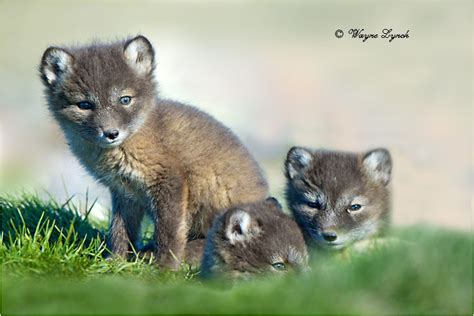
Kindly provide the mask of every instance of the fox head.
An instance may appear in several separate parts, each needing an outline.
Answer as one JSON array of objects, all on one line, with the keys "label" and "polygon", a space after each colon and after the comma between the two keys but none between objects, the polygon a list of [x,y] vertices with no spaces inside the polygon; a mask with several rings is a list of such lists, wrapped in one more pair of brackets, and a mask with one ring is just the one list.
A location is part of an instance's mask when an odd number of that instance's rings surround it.
[{"label": "fox head", "polygon": [[377,149],[362,153],[353,153],[319,150],[312,150],[300,147],[293,147],[288,153],[285,164],[287,182],[286,189],[287,202],[296,220],[304,232],[306,237],[323,247],[333,249],[340,249],[356,241],[366,239],[383,231],[389,221],[390,205],[390,192],[388,186],[391,176],[392,162],[389,152],[385,149]]},{"label": "fox head", "polygon": [[78,137],[82,140],[104,148],[108,148],[118,146],[134,134],[141,126],[145,120],[147,112],[153,103],[156,96],[153,74],[154,66],[154,50],[149,41],[143,36],[139,36],[122,42],[109,44],[97,43],[87,46],[71,47],[67,48],[59,47],[50,47],[44,52],[40,66],[40,72],[51,112],[61,125],[67,137]]},{"label": "fox head", "polygon": [[291,270],[307,270],[308,258],[306,246],[302,233],[295,221],[283,212],[280,205],[276,199],[270,198],[264,201],[243,205],[229,210],[216,219],[207,238],[201,269],[204,276],[208,276],[220,272],[224,275],[235,278],[246,277],[256,274],[265,273],[284,273]]}]

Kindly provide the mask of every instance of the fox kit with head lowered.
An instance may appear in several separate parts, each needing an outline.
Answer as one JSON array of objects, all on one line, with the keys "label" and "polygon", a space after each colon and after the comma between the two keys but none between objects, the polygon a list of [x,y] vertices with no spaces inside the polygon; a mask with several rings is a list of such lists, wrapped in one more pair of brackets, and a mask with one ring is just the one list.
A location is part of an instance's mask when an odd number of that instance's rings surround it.
[{"label": "fox kit with head lowered", "polygon": [[41,61],[40,70],[51,112],[63,130],[70,148],[85,168],[99,181],[109,188],[112,196],[112,217],[108,239],[108,248],[115,255],[126,256],[139,237],[139,227],[145,213],[150,213],[155,225],[154,239],[157,245],[156,256],[159,264],[176,269],[183,254],[187,240],[204,238],[215,216],[232,206],[264,199],[268,194],[267,184],[258,165],[236,136],[227,128],[210,116],[190,106],[158,98],[153,75],[155,65],[152,45],[144,36],[138,36],[127,41],[112,43],[94,43],[88,46],[68,47],[51,47],[46,50]]},{"label": "fox kit with head lowered", "polygon": [[300,147],[293,147],[288,153],[285,165],[287,182],[286,189],[286,197],[288,205],[304,233],[307,240],[322,247],[330,249],[340,249],[353,243],[382,233],[388,224],[390,215],[390,191],[388,186],[391,176],[392,163],[389,152],[384,149],[376,149],[361,154],[321,150],[312,150]]},{"label": "fox kit with head lowered", "polygon": [[296,222],[282,211],[277,199],[269,198],[264,201],[243,205],[233,208],[216,218],[207,238],[201,268],[201,272],[204,277],[221,274],[230,277],[243,277],[258,273],[271,272],[279,273],[294,269],[307,269],[308,257],[303,235]]}]

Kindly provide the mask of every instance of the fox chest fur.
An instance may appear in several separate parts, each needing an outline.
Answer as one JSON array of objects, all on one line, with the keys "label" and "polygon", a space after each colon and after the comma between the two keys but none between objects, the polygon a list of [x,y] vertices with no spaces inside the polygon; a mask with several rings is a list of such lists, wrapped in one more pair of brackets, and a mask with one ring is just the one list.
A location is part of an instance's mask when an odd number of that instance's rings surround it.
[{"label": "fox chest fur", "polygon": [[69,143],[72,150],[89,173],[99,182],[114,190],[118,190],[132,199],[139,200],[146,195],[147,185],[152,177],[153,172],[149,162],[146,158],[145,149],[126,146],[108,149],[104,149],[89,145],[76,139]]},{"label": "fox chest fur", "polygon": [[126,149],[120,148],[119,148],[106,151],[99,160],[98,164],[92,167],[95,169],[95,174],[98,179],[103,180],[106,185],[121,191],[130,198],[137,199],[135,198],[143,196],[147,189],[147,179],[149,182],[150,176],[150,169],[146,162],[139,160],[136,155]]}]

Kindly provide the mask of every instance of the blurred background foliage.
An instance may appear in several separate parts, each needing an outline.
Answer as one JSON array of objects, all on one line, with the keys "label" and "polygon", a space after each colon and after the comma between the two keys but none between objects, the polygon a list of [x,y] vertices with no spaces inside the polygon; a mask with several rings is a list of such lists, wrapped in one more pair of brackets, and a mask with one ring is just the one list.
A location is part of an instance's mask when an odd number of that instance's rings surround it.
[{"label": "blurred background foliage", "polygon": [[[15,192],[20,188],[46,190],[63,202],[68,198],[63,182],[78,200],[83,200],[88,189],[91,200],[98,199],[92,214],[103,219],[110,204],[108,193],[86,174],[69,152],[60,131],[47,112],[37,69],[42,53],[48,46],[83,43],[93,39],[112,40],[140,33],[146,35],[156,48],[157,76],[161,95],[195,105],[213,115],[235,131],[255,155],[267,174],[273,195],[281,197],[283,185],[282,161],[291,145],[300,145],[358,151],[380,146],[390,148],[394,158],[394,224],[428,223],[468,230],[470,226],[473,165],[471,155],[472,111],[472,1],[441,2],[339,1],[116,1],[2,0],[0,6],[0,192]],[[393,28],[394,32],[404,33],[409,29],[410,39],[390,42],[382,39],[365,41],[348,38],[347,29],[362,27],[368,33],[378,33],[384,28]],[[347,33],[342,39],[336,38],[333,33],[340,28]]]}]

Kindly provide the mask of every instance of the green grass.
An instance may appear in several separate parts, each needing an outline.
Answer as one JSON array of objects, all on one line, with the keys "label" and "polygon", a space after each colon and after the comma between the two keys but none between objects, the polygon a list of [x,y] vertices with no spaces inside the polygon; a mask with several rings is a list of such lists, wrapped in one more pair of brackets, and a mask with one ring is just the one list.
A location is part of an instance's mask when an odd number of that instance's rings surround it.
[{"label": "green grass", "polygon": [[313,254],[312,271],[306,274],[272,278],[265,278],[231,284],[226,281],[203,282],[197,277],[198,271],[186,267],[175,273],[162,271],[142,260],[127,262],[121,260],[109,261],[102,259],[101,254],[106,251],[103,243],[104,223],[94,223],[68,203],[62,205],[54,201],[45,202],[34,196],[25,195],[19,198],[0,197],[0,207],[2,218],[2,237],[0,248],[2,267],[2,314],[29,313],[59,313],[63,314],[106,313],[288,313],[372,313],[377,314],[400,313],[457,313],[472,314],[472,234],[425,227],[398,228],[391,232],[393,236],[405,242],[377,248],[367,253],[348,252],[336,255]]}]

